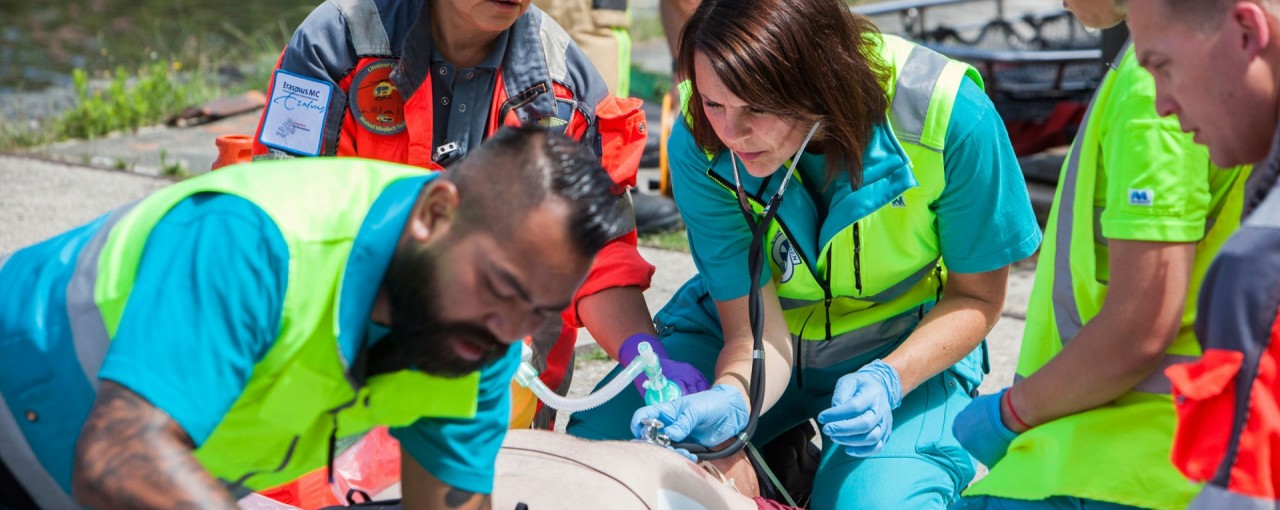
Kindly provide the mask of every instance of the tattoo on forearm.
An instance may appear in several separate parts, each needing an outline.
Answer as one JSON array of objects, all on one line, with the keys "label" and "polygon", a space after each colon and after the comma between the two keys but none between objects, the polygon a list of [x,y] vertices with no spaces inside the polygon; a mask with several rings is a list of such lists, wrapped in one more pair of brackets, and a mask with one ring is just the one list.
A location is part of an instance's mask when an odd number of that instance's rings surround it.
[{"label": "tattoo on forearm", "polygon": [[461,490],[456,488],[452,488],[446,493],[445,502],[448,508],[458,508],[471,501],[471,500],[476,494],[472,492]]},{"label": "tattoo on forearm", "polygon": [[170,417],[127,388],[108,381],[103,381],[96,401],[76,446],[73,477],[74,494],[80,503],[90,507],[139,509],[148,508],[191,509],[236,508],[236,501],[203,468],[192,454],[194,447],[189,437]]}]

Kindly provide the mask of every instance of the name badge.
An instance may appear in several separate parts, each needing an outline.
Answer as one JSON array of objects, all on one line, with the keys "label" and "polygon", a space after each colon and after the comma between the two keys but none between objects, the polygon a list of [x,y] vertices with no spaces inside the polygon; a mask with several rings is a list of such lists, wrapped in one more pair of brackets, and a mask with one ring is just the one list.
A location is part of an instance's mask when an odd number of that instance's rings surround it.
[{"label": "name badge", "polygon": [[333,92],[333,84],[277,69],[274,76],[272,90],[269,98],[259,141],[266,146],[308,156],[320,155],[326,117]]}]

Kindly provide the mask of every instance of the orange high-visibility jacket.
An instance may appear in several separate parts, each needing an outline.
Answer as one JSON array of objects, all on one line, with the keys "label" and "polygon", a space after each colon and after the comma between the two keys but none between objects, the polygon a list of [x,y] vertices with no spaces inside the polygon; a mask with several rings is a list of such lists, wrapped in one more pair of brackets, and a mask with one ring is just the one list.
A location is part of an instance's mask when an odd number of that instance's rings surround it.
[{"label": "orange high-visibility jacket", "polygon": [[[1206,484],[1189,508],[1196,509],[1253,508],[1280,508],[1280,301],[1280,191],[1273,187],[1280,170],[1280,155],[1274,152],[1269,162],[1255,168],[1254,173],[1271,193],[1249,214],[1250,203],[1245,205],[1248,217],[1216,257],[1207,274],[1199,298],[1196,332],[1204,351],[1200,362],[1171,366],[1166,372],[1173,384],[1178,420],[1171,460],[1192,481]],[[1246,190],[1246,201],[1259,194]]]},{"label": "orange high-visibility jacket", "polygon": [[[278,79],[333,86],[324,109],[323,124],[300,127],[319,130],[319,148],[311,154],[263,144],[264,127],[272,108],[289,107],[298,87],[271,96],[255,135],[254,159],[308,155],[356,156],[430,167],[438,148],[433,147],[433,96],[430,76],[432,49],[429,14],[424,0],[332,0],[319,6],[300,26],[283,53],[267,92],[275,92]],[[486,137],[503,126],[535,123],[563,132],[594,149],[616,184],[620,199],[626,200],[625,190],[633,185],[646,137],[645,119],[638,100],[612,97],[598,73],[560,26],[533,5],[506,32],[504,55],[487,108],[476,108],[478,114],[487,116]],[[548,357],[542,379],[550,388],[559,388],[571,356],[577,328],[582,326],[575,307],[581,298],[609,288],[631,286],[647,289],[654,270],[637,252],[635,230],[608,243],[597,256],[587,278],[562,316],[564,326]],[[473,147],[452,147],[452,156],[464,154]]]}]

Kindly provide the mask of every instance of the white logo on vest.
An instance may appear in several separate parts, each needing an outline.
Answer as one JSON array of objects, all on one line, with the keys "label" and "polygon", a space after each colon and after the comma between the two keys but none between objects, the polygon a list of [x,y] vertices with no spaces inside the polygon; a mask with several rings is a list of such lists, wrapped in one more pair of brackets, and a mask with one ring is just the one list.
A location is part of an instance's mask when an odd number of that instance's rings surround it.
[{"label": "white logo on vest", "polygon": [[790,242],[786,239],[785,235],[779,234],[773,240],[771,251],[771,256],[776,266],[780,269],[779,274],[779,283],[785,283],[789,281],[794,274],[795,266],[801,263],[798,253],[791,247]]}]

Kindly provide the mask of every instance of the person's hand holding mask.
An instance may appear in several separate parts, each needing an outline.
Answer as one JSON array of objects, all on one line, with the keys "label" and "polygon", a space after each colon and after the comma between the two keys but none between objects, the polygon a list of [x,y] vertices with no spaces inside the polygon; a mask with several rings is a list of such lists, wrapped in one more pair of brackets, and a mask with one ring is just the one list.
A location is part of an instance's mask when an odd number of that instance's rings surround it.
[{"label": "person's hand holding mask", "polygon": [[748,424],[749,414],[746,400],[739,390],[731,386],[719,384],[706,391],[683,396],[672,401],[642,407],[634,413],[631,422],[631,429],[635,437],[644,439],[645,420],[657,420],[664,425],[663,432],[674,442],[691,441],[710,448],[718,445],[740,433]]}]

